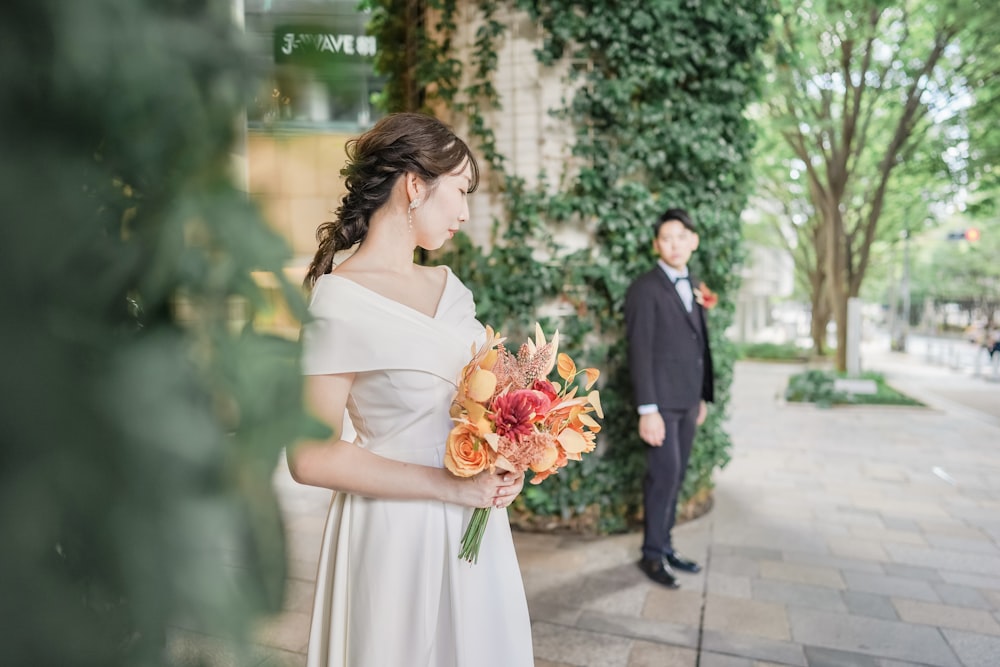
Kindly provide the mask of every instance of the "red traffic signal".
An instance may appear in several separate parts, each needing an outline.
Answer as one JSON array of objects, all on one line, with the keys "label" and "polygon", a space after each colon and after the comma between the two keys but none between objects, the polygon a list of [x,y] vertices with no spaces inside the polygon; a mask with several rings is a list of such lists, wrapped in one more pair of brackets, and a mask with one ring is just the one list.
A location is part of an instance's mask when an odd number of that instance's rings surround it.
[{"label": "red traffic signal", "polygon": [[974,227],[948,232],[947,237],[948,240],[963,240],[971,242],[978,242],[981,237],[981,233],[979,229]]}]

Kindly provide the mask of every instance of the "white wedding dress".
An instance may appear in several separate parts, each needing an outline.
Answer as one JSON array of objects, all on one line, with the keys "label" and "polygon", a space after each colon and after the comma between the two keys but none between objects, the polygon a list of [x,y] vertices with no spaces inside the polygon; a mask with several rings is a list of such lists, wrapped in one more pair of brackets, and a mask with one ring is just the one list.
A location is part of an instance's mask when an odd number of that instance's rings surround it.
[{"label": "white wedding dress", "polygon": [[[523,587],[506,512],[493,509],[476,565],[459,560],[459,542],[473,510],[436,501],[394,501],[334,493],[326,524],[318,569],[307,659],[307,667],[531,667],[533,663],[530,625]],[[448,415],[459,372],[471,357],[471,345],[484,342],[484,328],[475,318],[475,307],[470,291],[445,267],[449,276],[433,318],[332,273],[320,277],[313,290],[309,309],[313,319],[304,329],[304,374],[356,373],[347,409],[356,433],[355,444],[384,457],[442,468],[445,441],[453,423]]]}]

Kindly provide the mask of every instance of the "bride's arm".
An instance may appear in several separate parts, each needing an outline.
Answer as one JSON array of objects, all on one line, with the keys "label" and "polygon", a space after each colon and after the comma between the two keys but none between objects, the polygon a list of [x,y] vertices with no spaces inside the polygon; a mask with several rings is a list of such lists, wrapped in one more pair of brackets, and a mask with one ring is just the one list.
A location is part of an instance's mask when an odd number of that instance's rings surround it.
[{"label": "bride's arm", "polygon": [[387,459],[339,438],[343,425],[343,417],[350,389],[354,379],[354,374],[306,375],[304,390],[307,409],[333,428],[334,436],[326,441],[302,440],[288,451],[288,461],[291,475],[297,482],[362,496],[390,499],[431,499],[472,507],[487,507],[501,501],[504,506],[520,491],[521,476],[482,473],[472,478],[461,479],[443,469]]}]

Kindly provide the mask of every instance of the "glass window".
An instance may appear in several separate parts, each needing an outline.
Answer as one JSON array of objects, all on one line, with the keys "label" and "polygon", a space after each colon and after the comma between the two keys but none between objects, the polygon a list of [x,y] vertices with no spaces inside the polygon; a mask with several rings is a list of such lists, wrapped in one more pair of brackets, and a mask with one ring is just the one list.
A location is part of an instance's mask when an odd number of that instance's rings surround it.
[{"label": "glass window", "polygon": [[364,34],[370,14],[357,8],[357,0],[245,0],[246,33],[250,40],[255,63],[264,74],[264,83],[247,109],[250,127],[315,129],[323,127],[351,130],[369,127],[378,113],[373,106],[371,98],[381,90],[382,82],[373,72],[373,57],[378,47],[375,38]]}]

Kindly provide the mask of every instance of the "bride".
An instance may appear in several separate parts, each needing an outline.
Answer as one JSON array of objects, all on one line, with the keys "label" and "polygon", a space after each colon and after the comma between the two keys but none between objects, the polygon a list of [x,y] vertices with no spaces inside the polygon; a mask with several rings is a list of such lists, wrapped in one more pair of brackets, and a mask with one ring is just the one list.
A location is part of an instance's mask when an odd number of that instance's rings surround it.
[{"label": "bride", "polygon": [[[335,438],[300,442],[289,454],[289,467],[296,482],[334,489],[320,555],[307,660],[308,667],[530,667],[533,663],[530,625],[523,586],[505,510],[522,489],[523,477],[499,471],[461,479],[443,469],[444,446],[452,424],[449,414],[459,372],[485,337],[470,292],[447,267],[425,267],[413,263],[414,248],[438,249],[469,219],[467,196],[478,186],[479,168],[467,145],[435,118],[418,114],[397,114],[385,118],[347,146],[348,162],[342,172],[347,190],[334,220],[318,229],[319,246],[308,273],[311,321],[303,327],[305,392],[308,409],[333,427]],[[458,560],[459,542],[474,507],[493,507],[477,565]],[[351,442],[342,439],[345,409],[358,435]],[[355,253],[334,268],[334,254],[358,245]]]}]

